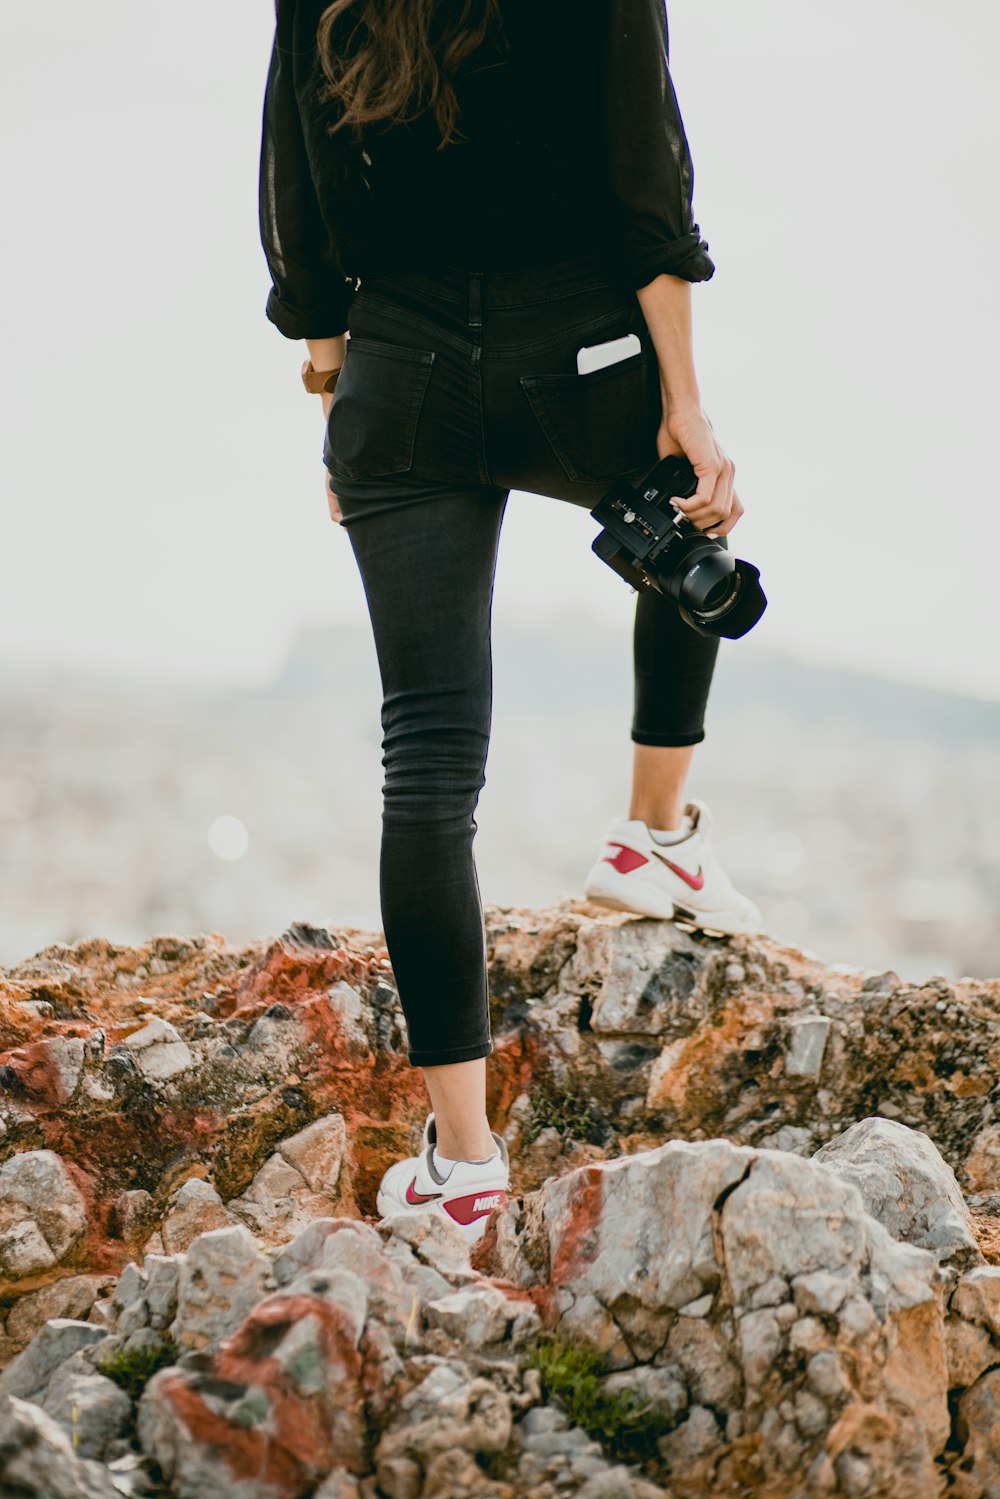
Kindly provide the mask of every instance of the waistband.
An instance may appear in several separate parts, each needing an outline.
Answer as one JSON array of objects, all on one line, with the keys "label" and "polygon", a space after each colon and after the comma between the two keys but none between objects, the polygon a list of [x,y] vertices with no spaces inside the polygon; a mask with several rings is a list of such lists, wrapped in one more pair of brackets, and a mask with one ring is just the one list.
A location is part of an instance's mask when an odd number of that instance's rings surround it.
[{"label": "waistband", "polygon": [[535,266],[498,270],[481,270],[444,264],[430,269],[406,269],[376,270],[360,276],[360,291],[385,292],[395,286],[412,290],[460,306],[481,305],[485,310],[531,306],[586,292],[611,287],[629,293],[633,291],[620,271],[608,257],[597,251],[566,260],[551,261]]}]

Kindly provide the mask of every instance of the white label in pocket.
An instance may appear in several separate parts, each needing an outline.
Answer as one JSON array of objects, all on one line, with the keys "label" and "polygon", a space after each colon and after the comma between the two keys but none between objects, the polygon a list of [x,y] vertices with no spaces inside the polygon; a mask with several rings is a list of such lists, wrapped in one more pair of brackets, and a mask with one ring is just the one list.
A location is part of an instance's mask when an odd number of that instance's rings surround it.
[{"label": "white label in pocket", "polygon": [[631,333],[624,336],[594,345],[581,347],[577,353],[577,370],[581,375],[623,360],[641,351],[641,344],[637,334]]}]

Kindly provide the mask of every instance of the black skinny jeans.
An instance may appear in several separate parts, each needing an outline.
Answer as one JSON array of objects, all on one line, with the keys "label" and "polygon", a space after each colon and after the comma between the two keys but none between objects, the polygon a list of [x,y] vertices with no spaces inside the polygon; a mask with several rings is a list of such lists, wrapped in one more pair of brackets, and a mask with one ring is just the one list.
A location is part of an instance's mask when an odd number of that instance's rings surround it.
[{"label": "black skinny jeans", "polygon": [[[429,275],[407,272],[363,278],[352,304],[346,362],[331,405],[323,455],[363,580],[381,672],[384,786],[380,889],[385,938],[407,1026],[410,1064],[427,1067],[484,1057],[492,1052],[482,905],[473,851],[476,808],[485,777],[492,708],[491,607],[498,542],[509,490],[516,489],[592,508],[618,474],[638,479],[654,464],[661,405],[656,354],[635,292],[617,282],[597,257],[588,256],[535,269],[486,273],[446,267]],[[675,606],[653,589],[637,593],[634,635],[634,743],[677,746],[698,743],[719,642],[687,627]],[[576,350],[632,331],[640,337],[641,353],[583,377],[576,372]]]}]

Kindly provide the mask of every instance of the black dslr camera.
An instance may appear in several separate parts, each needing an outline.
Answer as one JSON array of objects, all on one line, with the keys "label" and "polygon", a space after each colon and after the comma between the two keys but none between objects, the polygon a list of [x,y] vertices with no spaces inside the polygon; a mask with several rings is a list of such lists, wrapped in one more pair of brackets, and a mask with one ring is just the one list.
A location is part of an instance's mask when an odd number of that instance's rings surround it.
[{"label": "black dslr camera", "polygon": [[637,590],[651,586],[676,603],[683,619],[699,633],[735,639],[747,633],[757,622],[766,608],[766,597],[759,583],[759,569],[749,562],[733,558],[722,539],[710,537],[687,519],[670,501],[671,496],[686,498],[695,492],[698,480],[688,459],[671,455],[657,462],[637,488],[620,478],[590,512],[605,527],[592,543],[592,550]]}]

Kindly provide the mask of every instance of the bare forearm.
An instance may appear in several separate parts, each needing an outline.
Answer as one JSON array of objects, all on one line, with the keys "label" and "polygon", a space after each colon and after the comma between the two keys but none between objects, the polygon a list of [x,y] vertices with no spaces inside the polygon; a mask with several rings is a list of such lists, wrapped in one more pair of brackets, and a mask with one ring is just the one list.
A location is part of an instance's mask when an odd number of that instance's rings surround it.
[{"label": "bare forearm", "polygon": [[635,292],[656,350],[659,365],[664,407],[675,411],[685,408],[699,408],[701,399],[694,366],[692,332],[692,309],[691,282],[665,273]]},{"label": "bare forearm", "polygon": [[[327,371],[337,369],[343,364],[346,351],[346,333],[331,338],[315,339],[305,339],[314,370]],[[328,416],[334,393],[324,391],[321,395],[322,407],[324,418]]]},{"label": "bare forearm", "polygon": [[305,340],[314,369],[319,370],[333,370],[343,363],[346,349],[346,335],[342,334],[335,337]]}]

